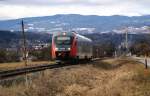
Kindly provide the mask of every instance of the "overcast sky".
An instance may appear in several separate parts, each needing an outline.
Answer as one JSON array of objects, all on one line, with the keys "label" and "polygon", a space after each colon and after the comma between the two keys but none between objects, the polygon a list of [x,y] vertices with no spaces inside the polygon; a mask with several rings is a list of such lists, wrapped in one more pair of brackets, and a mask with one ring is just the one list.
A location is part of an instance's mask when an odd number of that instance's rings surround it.
[{"label": "overcast sky", "polygon": [[26,17],[45,16],[53,15],[58,14],[73,14],[92,15],[98,15],[103,16],[118,15],[137,16],[146,15],[150,14],[150,0],[0,0],[0,20],[11,19],[21,18]]}]

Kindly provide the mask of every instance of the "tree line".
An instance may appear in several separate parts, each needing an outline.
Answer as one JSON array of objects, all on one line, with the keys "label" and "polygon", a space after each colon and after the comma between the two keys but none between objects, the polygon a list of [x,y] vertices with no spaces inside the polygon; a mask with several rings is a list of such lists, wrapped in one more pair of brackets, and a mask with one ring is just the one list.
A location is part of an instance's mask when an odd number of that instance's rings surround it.
[{"label": "tree line", "polygon": [[[23,56],[21,51],[20,50],[18,51],[9,51],[5,49],[0,49],[0,63],[13,62],[19,62],[23,60]],[[30,59],[34,61],[41,61],[50,60],[51,56],[50,55],[50,47],[45,48],[40,50],[29,50],[28,53],[27,59]]]},{"label": "tree line", "polygon": [[146,56],[144,55],[149,56],[150,56],[150,42],[143,40],[139,41],[141,42],[136,42],[133,44],[132,45],[130,48],[131,53],[138,56]]},{"label": "tree line", "polygon": [[[115,44],[111,42],[108,42],[104,44],[98,43],[93,46],[93,53],[94,57],[110,57],[114,56],[114,51],[115,53],[116,48]],[[150,56],[150,43],[148,41],[142,40],[141,41],[135,42],[130,46],[129,51],[133,54],[139,56],[146,56],[144,55]],[[28,60],[29,58],[32,59],[34,61],[42,61],[51,60],[51,55],[50,55],[51,46],[48,47],[40,50],[29,50],[28,54]],[[21,57],[22,57],[21,51],[9,51],[5,49],[0,49],[0,63],[11,62],[19,62]]]}]

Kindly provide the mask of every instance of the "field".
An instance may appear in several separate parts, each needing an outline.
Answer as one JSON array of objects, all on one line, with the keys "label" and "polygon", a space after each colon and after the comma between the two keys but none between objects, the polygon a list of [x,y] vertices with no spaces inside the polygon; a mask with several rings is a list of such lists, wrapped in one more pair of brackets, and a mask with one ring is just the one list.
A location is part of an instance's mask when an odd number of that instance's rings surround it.
[{"label": "field", "polygon": [[[14,69],[24,67],[26,66],[25,64],[24,62],[16,62],[14,63],[0,63],[0,72],[1,70]],[[31,66],[42,64],[50,64],[55,62],[49,61],[33,61],[35,62],[30,61],[26,64],[29,64],[27,66]]]},{"label": "field", "polygon": [[57,69],[47,70],[43,73],[38,76],[38,78],[34,79],[31,80],[29,85],[27,87],[24,82],[23,82],[19,84],[15,83],[8,87],[9,86],[1,86],[0,89],[0,96],[150,96],[150,70],[145,70],[143,65],[138,62],[128,59],[105,59],[105,60],[84,64],[73,65],[62,68]]}]

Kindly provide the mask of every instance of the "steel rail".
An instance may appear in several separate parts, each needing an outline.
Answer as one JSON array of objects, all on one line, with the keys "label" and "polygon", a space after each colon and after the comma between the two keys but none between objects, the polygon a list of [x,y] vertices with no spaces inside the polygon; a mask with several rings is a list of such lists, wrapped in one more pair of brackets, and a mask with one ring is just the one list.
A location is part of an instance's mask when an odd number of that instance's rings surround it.
[{"label": "steel rail", "polygon": [[[57,64],[53,63],[55,64],[45,64],[41,65],[43,64],[35,66],[30,66],[29,68],[29,66],[22,68],[12,69],[10,70],[0,71],[0,80],[6,79],[10,77],[21,75],[35,72],[42,71],[48,69],[52,69],[61,68],[67,66],[76,65],[74,64],[66,64],[68,63],[61,64]],[[92,61],[94,61],[103,60],[100,58],[95,58],[97,59],[92,59]],[[87,62],[82,62],[85,63]]]}]

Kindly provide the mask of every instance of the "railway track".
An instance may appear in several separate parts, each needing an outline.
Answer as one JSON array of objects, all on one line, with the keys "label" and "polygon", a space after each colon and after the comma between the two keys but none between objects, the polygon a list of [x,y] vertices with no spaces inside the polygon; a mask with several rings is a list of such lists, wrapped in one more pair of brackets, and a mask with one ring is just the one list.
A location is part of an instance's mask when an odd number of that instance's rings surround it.
[{"label": "railway track", "polygon": [[45,65],[41,65],[29,67],[20,68],[11,70],[1,71],[0,72],[0,80],[6,79],[10,77],[14,77],[14,76],[26,74],[35,72],[42,71],[48,69],[53,69],[63,67],[68,65],[66,64],[61,64],[63,65],[57,64],[47,64]]},{"label": "railway track", "polygon": [[[16,76],[30,73],[41,71],[48,69],[52,69],[59,68],[67,66],[71,66],[71,64],[64,63],[62,64],[57,64],[53,63],[55,64],[46,64],[42,65],[42,64],[37,66],[27,67],[21,68],[10,70],[0,71],[0,80],[7,79],[7,78]],[[91,60],[93,61],[97,61],[102,59],[98,58],[96,59]],[[87,62],[83,62],[81,63],[85,63]]]}]

